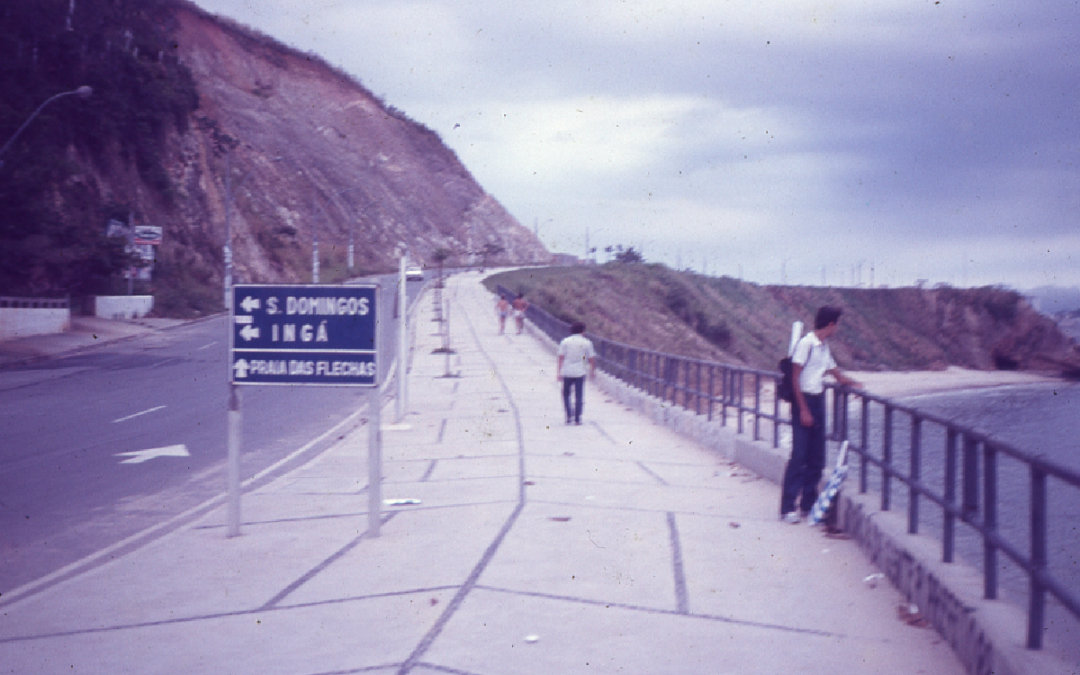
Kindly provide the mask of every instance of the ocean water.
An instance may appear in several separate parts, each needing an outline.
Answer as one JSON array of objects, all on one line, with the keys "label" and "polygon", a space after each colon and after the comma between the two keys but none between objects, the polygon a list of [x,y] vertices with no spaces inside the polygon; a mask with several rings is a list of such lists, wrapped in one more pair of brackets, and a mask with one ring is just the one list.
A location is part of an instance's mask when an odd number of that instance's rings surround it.
[{"label": "ocean water", "polygon": [[[904,398],[898,403],[941,417],[1080,474],[1080,383],[1063,382],[944,393]],[[1080,596],[1080,489],[1053,477],[1048,482],[1048,528],[1049,572],[1076,595]],[[998,453],[998,512],[1000,532],[1024,555],[1031,554],[1030,511],[1031,479],[1027,464]],[[1047,634],[1048,648],[1080,664],[1080,621],[1048,595]],[[944,484],[945,431],[931,424],[921,426],[921,481],[939,493]],[[1027,610],[1028,580],[1024,571],[1002,552],[997,553],[1001,597]],[[910,416],[896,413],[892,421],[893,464],[907,472],[911,466]],[[983,546],[980,538],[958,524],[956,546],[957,558],[981,570],[983,566]],[[941,538],[942,520],[937,506],[927,500],[920,499],[920,532]],[[871,410],[869,416],[869,445],[876,456],[880,456],[884,422],[884,412]],[[891,509],[904,513],[908,507],[909,491],[905,485],[893,482]],[[858,438],[858,410],[854,413],[852,437]],[[880,492],[880,476],[871,479],[870,488]],[[858,479],[855,464],[849,481]]]},{"label": "ocean water", "polygon": [[961,425],[986,434],[1027,452],[1041,456],[1080,472],[1080,382],[1063,382],[1043,384],[1015,386],[920,396],[903,399],[903,403],[952,420]]}]

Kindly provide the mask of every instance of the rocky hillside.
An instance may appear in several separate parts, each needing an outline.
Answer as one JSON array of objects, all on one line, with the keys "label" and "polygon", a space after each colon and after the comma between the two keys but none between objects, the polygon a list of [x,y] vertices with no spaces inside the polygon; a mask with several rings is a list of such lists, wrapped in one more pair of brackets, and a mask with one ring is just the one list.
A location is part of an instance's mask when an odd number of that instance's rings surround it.
[{"label": "rocky hillside", "polygon": [[[175,314],[203,313],[220,309],[226,218],[231,218],[236,279],[253,282],[310,282],[313,242],[318,239],[323,283],[358,274],[396,269],[396,258],[405,252],[422,264],[431,264],[436,251],[452,254],[450,264],[484,256],[488,263],[536,263],[551,258],[540,242],[481,187],[436,134],[378,99],[359,83],[311,54],[304,54],[180,0],[80,0],[76,3],[49,1],[5,15],[25,35],[2,46],[32,72],[44,53],[60,52],[64,71],[77,71],[96,92],[82,107],[66,103],[52,112],[70,119],[61,149],[65,163],[48,173],[50,216],[55,222],[45,238],[27,235],[44,216],[0,233],[5,242],[24,251],[16,261],[29,271],[4,278],[1,292],[72,293],[71,283],[58,281],[64,265],[29,262],[29,258],[62,245],[59,230],[77,228],[102,239],[108,218],[116,218],[165,228],[151,287],[162,307]],[[172,117],[140,121],[138,105],[158,91],[183,91],[189,80],[194,91],[171,109]],[[92,139],[85,120],[134,107],[114,138],[104,131]],[[145,132],[154,149],[130,151],[125,144],[127,136]],[[0,194],[5,213],[22,214],[18,192]],[[113,90],[137,88],[124,105],[104,105]],[[32,111],[13,108],[0,115],[7,122],[24,118]],[[345,267],[350,235],[356,246],[356,268]],[[30,12],[51,13],[27,27]],[[31,85],[19,80],[7,80],[5,90]],[[30,107],[42,94],[21,96]],[[127,78],[127,67],[136,68],[141,79]],[[19,140],[32,148],[34,137]],[[42,79],[61,71],[40,72]],[[14,171],[15,161],[0,170]]]},{"label": "rocky hillside", "polygon": [[1051,319],[1039,313],[1018,293],[1000,288],[870,289],[762,286],[725,277],[715,278],[673,271],[661,265],[613,263],[597,267],[545,268],[502,273],[486,280],[492,290],[498,284],[526,294],[527,299],[566,321],[583,320],[591,333],[640,347],[771,370],[786,350],[792,321],[801,320],[811,329],[817,307],[827,304],[844,308],[840,331],[831,343],[841,367],[858,370],[922,370],[958,366],[980,370],[1011,369],[1073,373],[1080,368],[1080,355],[1074,342],[1063,334]]}]

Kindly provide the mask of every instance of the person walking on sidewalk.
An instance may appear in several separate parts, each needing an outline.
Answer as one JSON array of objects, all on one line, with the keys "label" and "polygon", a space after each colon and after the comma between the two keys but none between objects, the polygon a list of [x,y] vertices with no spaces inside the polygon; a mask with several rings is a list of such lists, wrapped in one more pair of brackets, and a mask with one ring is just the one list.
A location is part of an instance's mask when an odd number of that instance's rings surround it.
[{"label": "person walking on sidewalk", "polygon": [[503,336],[505,329],[505,325],[510,309],[510,304],[505,296],[501,294],[496,306],[499,324],[499,334]]},{"label": "person walking on sidewalk", "polygon": [[792,380],[795,384],[792,406],[792,452],[784,473],[780,510],[782,521],[796,524],[802,519],[796,510],[796,499],[800,500],[799,507],[803,514],[808,513],[818,496],[818,487],[826,461],[824,376],[831,375],[842,385],[860,387],[860,383],[844,375],[839,369],[825,340],[836,334],[842,309],[826,306],[818,309],[813,330],[799,340],[792,356]]},{"label": "person walking on sidewalk", "polygon": [[[566,424],[574,423],[580,426],[583,409],[583,394],[586,375],[595,377],[596,355],[592,342],[584,336],[585,326],[582,322],[576,322],[571,325],[571,335],[560,342],[557,352],[557,380],[562,381],[562,393],[566,417]],[[575,395],[575,405],[571,407],[571,389]]]},{"label": "person walking on sidewalk", "polygon": [[515,320],[517,327],[517,334],[522,334],[524,329],[525,313],[529,305],[528,301],[524,298],[522,293],[518,293],[517,297],[511,303]]}]

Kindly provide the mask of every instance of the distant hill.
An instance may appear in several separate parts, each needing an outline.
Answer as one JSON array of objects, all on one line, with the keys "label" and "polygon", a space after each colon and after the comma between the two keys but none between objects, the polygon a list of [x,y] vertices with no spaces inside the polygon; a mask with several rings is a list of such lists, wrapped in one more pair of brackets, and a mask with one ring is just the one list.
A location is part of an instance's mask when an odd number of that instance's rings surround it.
[{"label": "distant hill", "polygon": [[[106,223],[111,219],[164,227],[152,282],[138,282],[136,290],[154,292],[160,308],[173,315],[195,315],[221,309],[226,217],[231,220],[237,281],[306,282],[311,279],[312,249],[317,235],[323,283],[361,274],[396,269],[396,258],[404,253],[429,266],[437,256],[450,255],[449,264],[485,257],[487,263],[535,263],[551,259],[541,242],[487,193],[436,134],[379,99],[354,79],[320,60],[181,0],[41,0],[0,9],[0,109],[0,138],[12,133],[48,96],[88,84],[95,92],[88,100],[71,97],[49,105],[5,156],[0,172],[0,294],[79,295],[120,287],[118,270],[126,264],[122,242],[105,239]],[[355,269],[346,268],[350,236],[355,245]]]},{"label": "distant hill", "polygon": [[1080,287],[1042,286],[1024,293],[1031,300],[1032,304],[1038,311],[1051,315],[1058,315],[1073,312],[1080,310]]},{"label": "distant hill", "polygon": [[842,367],[858,370],[923,370],[958,366],[980,370],[1015,369],[1049,372],[1071,372],[1080,368],[1078,348],[1049,317],[1039,314],[1021,294],[1000,288],[870,289],[756,285],[727,277],[709,277],[671,270],[661,265],[611,263],[600,266],[525,269],[497,274],[485,280],[491,290],[500,283],[565,321],[583,320],[591,333],[644,348],[770,370],[786,351],[792,322],[801,320],[810,330],[817,307],[828,304],[844,309],[840,332],[833,340],[834,354]]},{"label": "distant hill", "polygon": [[1074,310],[1055,314],[1054,318],[1061,330],[1075,342],[1080,344],[1080,310]]}]

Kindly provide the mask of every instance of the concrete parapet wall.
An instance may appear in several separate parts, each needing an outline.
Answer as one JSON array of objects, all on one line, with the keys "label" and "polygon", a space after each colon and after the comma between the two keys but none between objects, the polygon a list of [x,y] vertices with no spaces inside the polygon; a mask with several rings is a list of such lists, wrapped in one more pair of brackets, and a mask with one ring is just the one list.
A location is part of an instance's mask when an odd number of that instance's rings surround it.
[{"label": "concrete parapet wall", "polygon": [[[778,485],[782,485],[783,475],[789,453],[785,450],[772,448],[770,444],[764,442],[749,440],[738,436],[735,445],[735,461],[742,466],[752,471],[763,478]],[[777,502],[777,511],[779,514],[779,496]]]},{"label": "concrete parapet wall", "polygon": [[722,426],[718,420],[709,421],[705,415],[698,415],[651,396],[606,373],[598,372],[595,384],[605,393],[624,405],[633,409],[644,415],[656,424],[666,426],[712,450],[729,460],[734,459],[737,438],[733,431]]},{"label": "concrete parapet wall", "polygon": [[1078,672],[1053,654],[1025,649],[1027,617],[1022,608],[1003,600],[987,600],[983,598],[983,578],[980,572],[963,564],[941,562],[941,543],[934,537],[907,534],[906,515],[879,510],[874,503],[880,498],[875,495],[860,495],[843,493],[839,503],[838,525],[854,540],[908,601],[918,606],[920,613],[949,644],[970,674],[977,675],[1061,675]]},{"label": "concrete parapet wall", "polygon": [[71,318],[69,303],[66,299],[13,298],[5,297],[0,299],[0,340],[7,340],[45,334],[62,333],[70,328]]},{"label": "concrete parapet wall", "polygon": [[94,296],[94,312],[97,317],[116,320],[123,319],[129,320],[145,316],[152,311],[154,302],[153,296],[147,295],[135,296]]}]

